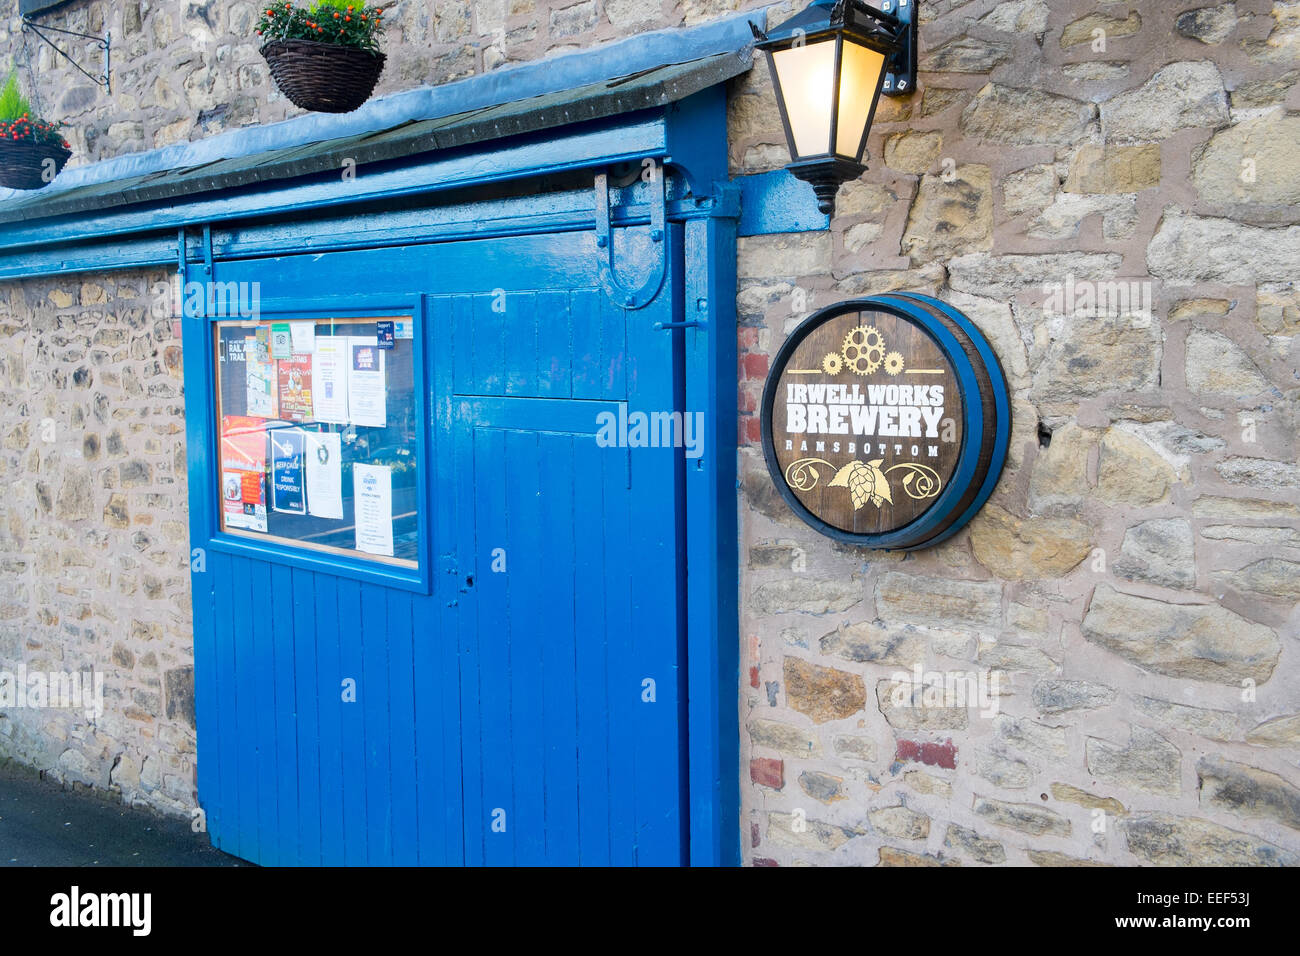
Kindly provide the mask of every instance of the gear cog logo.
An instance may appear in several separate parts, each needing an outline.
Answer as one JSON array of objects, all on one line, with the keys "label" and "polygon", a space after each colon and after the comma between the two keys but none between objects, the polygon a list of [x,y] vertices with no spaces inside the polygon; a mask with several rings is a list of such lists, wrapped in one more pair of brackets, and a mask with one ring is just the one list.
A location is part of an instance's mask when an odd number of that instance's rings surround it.
[{"label": "gear cog logo", "polygon": [[897,376],[903,371],[904,365],[904,360],[902,355],[897,351],[890,351],[884,358],[884,369],[887,374],[891,376]]},{"label": "gear cog logo", "polygon": [[879,331],[873,326],[858,326],[850,331],[845,337],[841,350],[844,362],[848,369],[858,375],[863,376],[869,375],[879,368],[885,356],[884,340]]},{"label": "gear cog logo", "polygon": [[843,369],[843,362],[840,354],[832,352],[825,355],[822,362],[822,370],[829,375],[836,375]]}]

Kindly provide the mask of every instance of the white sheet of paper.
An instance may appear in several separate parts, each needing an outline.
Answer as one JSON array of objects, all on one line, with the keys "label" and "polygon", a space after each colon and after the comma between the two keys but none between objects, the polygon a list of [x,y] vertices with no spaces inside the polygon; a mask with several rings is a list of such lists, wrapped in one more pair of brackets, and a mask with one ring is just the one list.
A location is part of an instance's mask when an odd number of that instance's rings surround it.
[{"label": "white sheet of paper", "polygon": [[356,548],[361,552],[392,557],[394,553],[392,526],[392,499],[391,470],[388,466],[353,464]]},{"label": "white sheet of paper", "polygon": [[256,338],[247,336],[244,341],[244,353],[246,372],[246,414],[253,417],[272,418],[276,413],[276,367],[273,359],[263,363],[257,360]]},{"label": "white sheet of paper", "polygon": [[312,380],[314,415],[316,421],[343,424],[348,424],[348,382],[347,370],[350,360],[348,345],[349,338],[345,336],[321,336],[316,338],[312,361]]},{"label": "white sheet of paper", "polygon": [[315,345],[315,323],[311,321],[295,321],[290,323],[292,346],[292,354],[309,355],[313,354]]},{"label": "white sheet of paper", "polygon": [[375,337],[358,336],[349,338],[347,375],[348,379],[347,388],[349,419],[352,425],[380,427],[386,427],[386,397],[385,350],[379,349]]},{"label": "white sheet of paper", "polygon": [[319,517],[333,519],[343,519],[341,472],[341,444],[339,432],[308,432],[305,457],[306,461],[306,474],[305,481],[309,514]]}]

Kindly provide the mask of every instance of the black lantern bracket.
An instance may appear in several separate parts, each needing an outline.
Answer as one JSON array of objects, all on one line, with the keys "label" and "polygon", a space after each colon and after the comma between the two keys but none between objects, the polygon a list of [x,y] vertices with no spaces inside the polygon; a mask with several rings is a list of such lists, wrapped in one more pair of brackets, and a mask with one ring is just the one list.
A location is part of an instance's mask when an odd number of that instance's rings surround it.
[{"label": "black lantern bracket", "polygon": [[[50,26],[39,26],[28,16],[23,16],[21,23],[22,33],[32,32],[80,72],[99,86],[103,87],[106,93],[111,94],[111,33],[106,32],[103,37]],[[82,39],[93,40],[97,47],[103,51],[103,74],[97,77],[79,64],[71,55],[54,43],[45,31]]]},{"label": "black lantern bracket", "polygon": [[899,47],[892,57],[882,85],[881,94],[889,96],[902,96],[911,94],[915,90],[917,79],[918,33],[917,0],[883,0],[879,11],[883,16],[895,19],[900,29],[896,33]]}]

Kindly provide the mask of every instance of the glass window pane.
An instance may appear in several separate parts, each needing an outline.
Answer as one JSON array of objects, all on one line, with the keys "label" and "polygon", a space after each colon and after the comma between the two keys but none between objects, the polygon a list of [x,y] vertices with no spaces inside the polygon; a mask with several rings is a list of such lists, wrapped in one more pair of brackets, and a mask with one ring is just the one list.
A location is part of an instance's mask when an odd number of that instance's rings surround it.
[{"label": "glass window pane", "polygon": [[832,39],[773,52],[773,59],[798,155],[792,158],[827,154],[830,149],[835,43]]},{"label": "glass window pane", "polygon": [[856,160],[866,124],[884,69],[884,57],[881,53],[847,40],[843,44],[839,109],[839,119],[836,135],[836,153]]},{"label": "glass window pane", "polygon": [[414,329],[411,315],[374,319],[294,319],[263,321],[222,321],[214,323],[217,425],[220,463],[219,508],[221,530],[237,535],[410,567],[418,566],[417,410],[414,377]]}]

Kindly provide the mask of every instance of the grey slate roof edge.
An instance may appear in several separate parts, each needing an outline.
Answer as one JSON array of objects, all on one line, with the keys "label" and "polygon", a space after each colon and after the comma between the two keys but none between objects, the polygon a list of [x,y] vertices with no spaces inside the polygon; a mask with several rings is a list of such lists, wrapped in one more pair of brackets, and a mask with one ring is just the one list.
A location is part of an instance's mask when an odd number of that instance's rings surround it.
[{"label": "grey slate roof edge", "polygon": [[169,200],[199,193],[327,172],[336,175],[346,158],[359,165],[401,159],[429,151],[451,149],[565,125],[598,120],[668,104],[739,75],[751,67],[751,51],[743,50],[643,72],[625,83],[602,81],[562,94],[548,94],[439,119],[405,123],[393,129],[352,136],[233,159],[222,159],[181,170],[151,173],[118,182],[82,185],[51,195],[33,194],[23,203],[0,204],[0,223],[50,218],[135,204]]},{"label": "grey slate roof edge", "polygon": [[[437,86],[402,91],[371,100],[358,110],[347,114],[307,114],[272,124],[236,129],[208,138],[117,157],[66,171],[37,195],[52,200],[62,192],[92,184],[127,180],[155,173],[393,129],[406,123],[437,119],[631,75],[645,70],[748,49],[754,42],[749,23],[764,27],[768,8],[761,8],[694,27],[661,30],[635,36],[598,47],[510,67]],[[30,197],[21,191],[0,189],[0,211]]]}]

